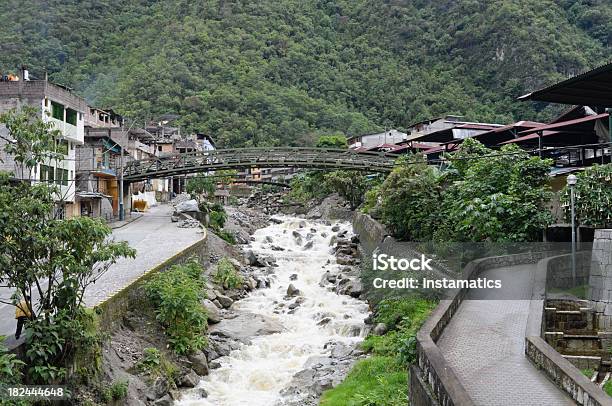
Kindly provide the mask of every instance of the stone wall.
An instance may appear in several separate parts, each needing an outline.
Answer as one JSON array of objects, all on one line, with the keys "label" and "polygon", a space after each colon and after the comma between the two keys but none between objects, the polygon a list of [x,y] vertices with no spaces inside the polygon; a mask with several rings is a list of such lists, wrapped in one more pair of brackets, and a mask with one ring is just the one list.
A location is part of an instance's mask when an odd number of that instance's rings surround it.
[{"label": "stone wall", "polygon": [[610,330],[612,326],[612,229],[599,229],[595,231],[591,261],[591,270],[589,284],[589,298],[595,306],[597,311],[603,313],[606,330]]},{"label": "stone wall", "polygon": [[566,391],[579,405],[586,406],[597,406],[612,405],[612,398],[607,395],[586,377],[575,367],[569,361],[565,359],[541,338],[537,336],[526,337],[525,352],[529,359],[540,369],[559,387]]},{"label": "stone wall", "polygon": [[[352,224],[355,233],[359,235],[360,240],[360,244],[364,252],[364,257],[367,257],[371,256],[373,251],[380,246],[383,241],[389,234],[385,226],[370,217],[369,215],[356,211],[353,215]],[[394,240],[391,236],[390,238]]]}]

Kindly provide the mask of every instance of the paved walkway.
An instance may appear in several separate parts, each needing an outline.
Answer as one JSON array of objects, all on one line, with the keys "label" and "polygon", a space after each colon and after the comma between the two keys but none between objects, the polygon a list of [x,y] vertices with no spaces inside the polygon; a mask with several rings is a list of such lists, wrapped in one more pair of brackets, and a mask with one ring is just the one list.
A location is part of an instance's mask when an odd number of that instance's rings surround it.
[{"label": "paved walkway", "polygon": [[85,302],[87,306],[95,306],[109,297],[115,292],[128,285],[148,270],[158,265],[182,250],[188,247],[199,240],[204,236],[199,228],[178,228],[177,224],[170,221],[172,210],[170,206],[160,205],[152,208],[139,219],[124,226],[113,230],[113,237],[118,241],[127,241],[132,248],[137,249],[136,259],[121,259],[115,264],[93,285],[88,288],[85,295]]},{"label": "paved walkway", "polygon": [[476,404],[484,406],[552,406],[575,405],[575,403],[532,365],[524,354],[525,333],[531,296],[532,277],[535,270],[535,265],[522,265],[509,268],[499,268],[484,272],[481,276],[490,279],[501,279],[504,287],[512,289],[515,300],[495,300],[496,290],[488,291],[477,300],[465,300],[445,330],[437,343],[446,359]]},{"label": "paved walkway", "polygon": [[[170,222],[171,207],[167,205],[160,205],[143,214],[141,218],[113,230],[112,237],[119,241],[126,241],[137,251],[135,259],[121,259],[106,272],[97,283],[88,287],[85,296],[86,305],[91,306],[96,305],[117,291],[126,286],[145,272],[201,239],[204,235],[196,228],[178,228],[176,223]],[[14,318],[15,307],[8,305],[0,304],[0,335],[12,336],[15,332],[16,322]],[[10,297],[12,290],[1,288],[0,293],[1,297]]]}]

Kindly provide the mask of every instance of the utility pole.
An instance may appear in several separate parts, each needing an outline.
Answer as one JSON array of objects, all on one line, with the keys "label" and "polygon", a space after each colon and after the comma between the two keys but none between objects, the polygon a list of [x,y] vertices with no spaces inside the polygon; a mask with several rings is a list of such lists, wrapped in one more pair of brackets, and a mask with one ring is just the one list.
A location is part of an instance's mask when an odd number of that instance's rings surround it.
[{"label": "utility pole", "polygon": [[575,193],[574,188],[577,182],[577,177],[571,173],[567,178],[567,184],[570,189],[571,220],[572,231],[571,238],[571,244],[572,242],[571,251],[572,249],[571,259],[572,271],[573,287],[576,287],[576,233],[575,210]]}]

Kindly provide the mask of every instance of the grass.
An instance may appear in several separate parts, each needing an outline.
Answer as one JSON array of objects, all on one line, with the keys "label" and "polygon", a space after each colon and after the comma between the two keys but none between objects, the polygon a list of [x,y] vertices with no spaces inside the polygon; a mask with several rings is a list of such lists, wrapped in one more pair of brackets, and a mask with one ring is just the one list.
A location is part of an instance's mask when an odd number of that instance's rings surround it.
[{"label": "grass", "polygon": [[416,361],[416,333],[436,305],[433,301],[412,297],[414,298],[387,299],[380,302],[377,307],[375,321],[386,324],[389,330],[384,336],[368,336],[361,347],[372,355],[368,358],[357,362],[344,381],[336,387],[324,392],[320,405],[325,406],[402,406],[407,404],[408,382],[407,366]]},{"label": "grass", "polygon": [[403,365],[393,357],[383,356],[373,356],[356,363],[344,381],[339,385],[323,394],[320,405],[324,406],[405,406],[407,402],[408,391],[407,380],[407,373]]},{"label": "grass", "polygon": [[554,288],[550,289],[550,293],[562,294],[571,295],[579,299],[584,299],[588,298],[588,293],[589,285],[582,285],[566,289]]},{"label": "grass", "polygon": [[604,384],[603,389],[604,391],[607,395],[612,396],[612,380],[609,380]]}]

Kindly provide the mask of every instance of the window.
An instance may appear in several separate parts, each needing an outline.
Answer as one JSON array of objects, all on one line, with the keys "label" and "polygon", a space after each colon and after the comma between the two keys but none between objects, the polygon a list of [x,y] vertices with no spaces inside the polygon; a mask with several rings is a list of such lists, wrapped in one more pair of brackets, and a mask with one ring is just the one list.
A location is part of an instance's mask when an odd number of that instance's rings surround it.
[{"label": "window", "polygon": [[69,143],[65,140],[57,140],[56,143],[56,152],[64,155],[68,155],[69,147]]},{"label": "window", "polygon": [[57,168],[57,182],[55,183],[65,186],[69,185],[68,184],[68,177],[69,171],[65,169],[59,168]]},{"label": "window", "polygon": [[40,165],[40,178],[39,178],[41,182],[48,182],[50,183],[54,181],[54,168],[50,166],[44,165]]},{"label": "window", "polygon": [[157,150],[161,152],[162,150],[162,145],[158,145],[157,148]]},{"label": "window", "polygon": [[52,117],[58,120],[63,121],[64,119],[64,107],[62,104],[52,101],[51,102],[51,113]]},{"label": "window", "polygon": [[66,122],[75,126],[77,125],[77,111],[69,108],[67,109],[66,110]]}]

